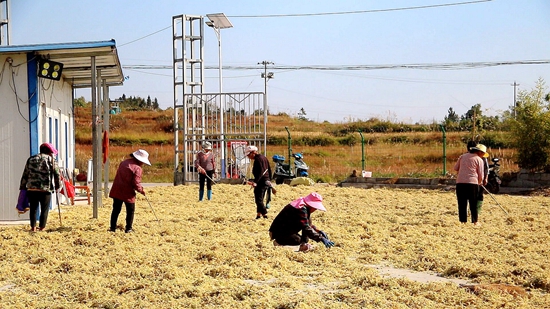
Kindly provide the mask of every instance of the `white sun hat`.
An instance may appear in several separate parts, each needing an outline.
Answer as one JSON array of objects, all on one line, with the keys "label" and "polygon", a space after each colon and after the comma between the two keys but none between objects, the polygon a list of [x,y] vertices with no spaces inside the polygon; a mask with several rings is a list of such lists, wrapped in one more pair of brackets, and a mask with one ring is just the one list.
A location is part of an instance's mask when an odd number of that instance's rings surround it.
[{"label": "white sun hat", "polygon": [[259,149],[255,146],[247,146],[245,150],[245,155],[247,156],[252,152],[257,152],[258,150]]},{"label": "white sun hat", "polygon": [[151,164],[148,158],[149,156],[148,152],[144,150],[140,149],[139,149],[132,153],[132,154],[136,159],[148,165],[152,165]]}]

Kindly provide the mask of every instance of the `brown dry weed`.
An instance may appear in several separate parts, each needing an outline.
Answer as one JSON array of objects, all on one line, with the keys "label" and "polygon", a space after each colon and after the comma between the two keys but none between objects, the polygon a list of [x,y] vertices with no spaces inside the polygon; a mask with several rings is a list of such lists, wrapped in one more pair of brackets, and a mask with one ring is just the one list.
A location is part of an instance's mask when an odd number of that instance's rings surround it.
[{"label": "brown dry weed", "polygon": [[[0,308],[465,308],[550,308],[549,230],[550,220],[547,198],[499,195],[495,197],[509,213],[509,217],[487,196],[481,215],[482,227],[459,224],[454,192],[410,190],[340,188],[329,186],[298,187],[279,186],[267,219],[256,220],[252,192],[248,186],[218,184],[214,186],[213,201],[197,202],[198,189],[196,185],[146,188],[148,198],[161,223],[156,220],[146,200],[140,196],[136,202],[135,233],[107,232],[111,206],[110,199],[103,199],[104,206],[99,208],[99,219],[92,219],[92,206],[62,206],[62,229],[55,210],[51,213],[46,231],[31,233],[27,226],[0,226]],[[328,233],[337,245],[329,250],[318,244],[313,252],[299,253],[288,248],[274,247],[269,240],[268,229],[272,219],[288,202],[314,190],[324,195],[327,213],[315,212],[312,216],[314,224]],[[435,272],[445,277],[465,279],[474,284],[496,284],[516,286],[529,291],[525,298],[489,289],[478,290],[475,294],[453,283],[421,283],[401,278],[384,277],[368,265],[382,264],[419,271]],[[121,229],[125,213],[123,209],[119,222]]]}]

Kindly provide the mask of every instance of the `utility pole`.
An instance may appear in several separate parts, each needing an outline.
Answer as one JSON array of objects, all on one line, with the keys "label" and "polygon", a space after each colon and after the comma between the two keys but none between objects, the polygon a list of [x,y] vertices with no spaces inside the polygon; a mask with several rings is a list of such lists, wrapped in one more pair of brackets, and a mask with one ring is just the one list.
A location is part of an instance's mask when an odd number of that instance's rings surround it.
[{"label": "utility pole", "polygon": [[266,107],[268,107],[267,100],[267,83],[269,79],[274,78],[274,73],[272,72],[267,72],[267,65],[269,64],[274,65],[274,63],[272,62],[267,61],[263,61],[258,63],[264,66],[264,73],[261,74],[261,78],[265,79],[264,80],[264,91],[266,103]]},{"label": "utility pole", "polygon": [[516,110],[517,106],[516,93],[516,87],[520,85],[516,83],[516,81],[513,82],[515,83],[511,84],[514,88],[514,102],[513,107],[514,105],[514,119],[515,119],[517,114]]},{"label": "utility pole", "polygon": [[[264,72],[261,74],[261,78],[265,79],[264,80],[264,113],[263,111],[264,117],[264,139],[267,138],[267,122],[269,107],[268,103],[267,88],[267,83],[269,79],[274,78],[274,73],[272,72],[267,72],[267,65],[269,64],[273,65],[275,63],[267,61],[263,61],[257,64],[259,64],[264,65]],[[266,153],[267,148],[266,150],[267,145],[264,144],[264,153]],[[290,159],[289,157],[289,161],[290,163]]]}]

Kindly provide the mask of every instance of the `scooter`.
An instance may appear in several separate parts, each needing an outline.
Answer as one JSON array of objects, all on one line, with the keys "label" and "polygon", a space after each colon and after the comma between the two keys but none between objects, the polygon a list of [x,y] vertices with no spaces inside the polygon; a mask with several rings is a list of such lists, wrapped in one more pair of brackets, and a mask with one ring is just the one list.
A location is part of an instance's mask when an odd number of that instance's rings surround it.
[{"label": "scooter", "polygon": [[[275,169],[272,177],[276,184],[281,184],[287,179],[292,179],[296,177],[307,177],[309,168],[303,160],[303,155],[300,153],[292,153],[291,142],[291,136],[288,127],[284,127],[288,134],[288,144],[289,162],[285,164],[285,157],[281,155],[274,155],[272,158],[275,164]],[[290,157],[294,157],[294,170],[291,166]]]},{"label": "scooter", "polygon": [[295,178],[295,176],[291,168],[290,163],[288,164],[284,163],[286,158],[284,156],[280,155],[275,155],[272,157],[274,164],[275,162],[275,167],[273,175],[273,178],[276,184],[281,184],[283,183],[285,179],[290,179]]},{"label": "scooter", "polygon": [[291,155],[294,157],[295,173],[296,177],[306,177],[309,175],[308,172],[309,167],[307,165],[303,160],[303,154],[301,153],[296,153]]},{"label": "scooter", "polygon": [[275,170],[274,168],[273,178],[276,184],[282,184],[287,179],[292,179],[296,177],[306,177],[309,175],[308,172],[309,167],[303,160],[303,153],[295,153],[290,155],[294,158],[294,167],[292,170],[290,163],[284,163],[286,158],[280,155],[274,155],[272,158],[275,164]]},{"label": "scooter", "polygon": [[488,182],[486,186],[486,188],[489,192],[493,194],[497,194],[498,193],[500,189],[501,181],[499,174],[500,168],[499,160],[498,158],[493,158],[491,161],[494,163],[489,165]]}]

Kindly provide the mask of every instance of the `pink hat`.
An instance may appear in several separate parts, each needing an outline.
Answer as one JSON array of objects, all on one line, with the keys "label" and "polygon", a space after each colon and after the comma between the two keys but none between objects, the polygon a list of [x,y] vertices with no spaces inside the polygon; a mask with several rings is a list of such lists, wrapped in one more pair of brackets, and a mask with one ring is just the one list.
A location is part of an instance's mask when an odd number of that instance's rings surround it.
[{"label": "pink hat", "polygon": [[323,199],[321,195],[315,192],[313,192],[304,198],[300,197],[300,198],[295,200],[290,203],[293,207],[298,208],[302,207],[302,206],[306,205],[315,209],[323,211],[326,211],[326,209],[322,203]]},{"label": "pink hat", "polygon": [[44,143],[40,146],[42,147],[42,146],[46,147],[50,150],[53,155],[54,156],[55,156],[59,153],[58,152],[55,148],[51,143]]}]

